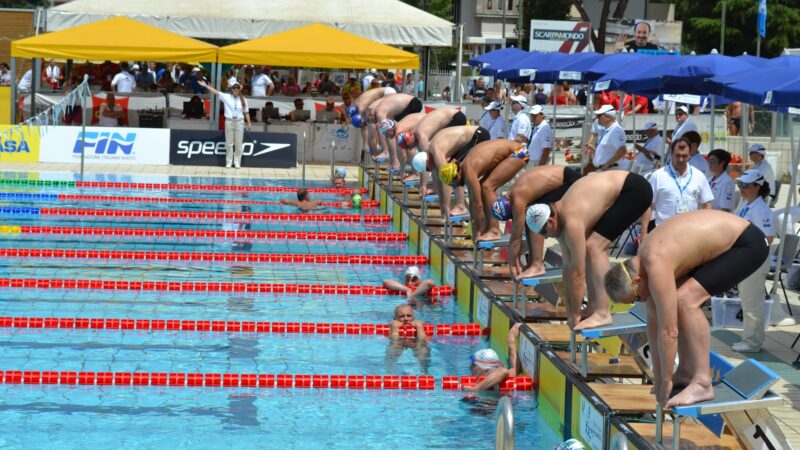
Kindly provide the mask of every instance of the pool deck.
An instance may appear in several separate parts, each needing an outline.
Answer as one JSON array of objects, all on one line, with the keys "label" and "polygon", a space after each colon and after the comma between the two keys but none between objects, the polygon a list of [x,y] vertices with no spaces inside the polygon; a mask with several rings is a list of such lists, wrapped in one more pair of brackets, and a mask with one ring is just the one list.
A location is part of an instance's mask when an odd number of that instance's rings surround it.
[{"label": "pool deck", "polygon": [[[761,353],[745,355],[731,350],[730,345],[738,340],[739,331],[728,329],[712,329],[712,349],[729,360],[732,364],[738,364],[748,357],[762,362],[781,376],[782,380],[771,389],[785,398],[783,406],[769,409],[770,411],[791,444],[800,449],[800,371],[793,368],[791,364],[797,356],[800,346],[792,349],[791,344],[800,331],[800,324],[789,327],[778,328],[770,327],[767,333],[764,348]],[[302,167],[291,169],[265,169],[257,168],[227,169],[219,167],[185,166],[149,166],[145,165],[123,166],[107,164],[86,165],[86,173],[106,173],[155,174],[181,176],[217,176],[300,180],[302,173]],[[76,164],[36,163],[3,163],[0,170],[11,172],[43,171],[48,172],[79,172],[80,167]],[[330,165],[307,165],[306,176],[308,180],[326,180],[330,178]],[[790,303],[800,319],[800,300],[796,291],[789,291]],[[348,168],[348,181],[358,180],[358,167],[354,165],[336,165]],[[785,204],[788,189],[784,189],[777,205]],[[782,294],[778,288],[778,296]]]}]

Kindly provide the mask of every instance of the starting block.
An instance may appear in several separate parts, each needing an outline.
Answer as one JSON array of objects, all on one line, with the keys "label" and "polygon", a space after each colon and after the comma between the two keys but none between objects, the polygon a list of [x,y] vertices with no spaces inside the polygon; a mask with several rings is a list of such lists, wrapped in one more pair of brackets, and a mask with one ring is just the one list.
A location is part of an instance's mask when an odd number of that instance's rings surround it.
[{"label": "starting block", "polygon": [[[713,400],[686,406],[680,406],[672,408],[673,419],[672,434],[672,449],[678,449],[681,438],[681,422],[684,417],[700,418],[707,415],[720,414],[725,415],[747,411],[749,413],[755,410],[764,410],[768,408],[782,405],[784,399],[768,390],[780,377],[757,360],[749,359],[722,376],[719,382],[714,386],[715,396]],[[771,441],[775,439],[782,439],[766,428],[755,422],[755,434],[751,436],[744,436],[743,442],[749,442],[755,447],[752,439],[758,439],[769,448],[783,448],[782,443]],[[656,443],[663,444],[663,436],[664,412],[660,405],[657,409],[656,432]],[[733,427],[733,432],[742,432],[738,427]],[[728,417],[728,422],[736,421]]]},{"label": "starting block", "polygon": [[438,201],[438,194],[430,194],[425,196],[421,200],[421,204],[422,220],[424,224],[428,217],[427,203],[434,202]]},{"label": "starting block", "polygon": [[458,224],[466,223],[470,221],[470,215],[452,216],[448,215],[445,221],[444,237],[445,241],[449,243],[451,238],[453,237],[453,225]]},{"label": "starting block", "polygon": [[[491,251],[509,247],[510,243],[510,236],[508,236],[497,240],[476,242],[473,251],[473,268],[480,268],[483,264],[484,251]],[[521,242],[526,242],[524,235]]]},{"label": "starting block", "polygon": [[[537,277],[518,279],[514,286],[514,292],[513,301],[514,309],[518,309],[518,301],[521,296],[523,307],[527,294],[527,287],[538,287],[542,285],[548,285],[562,282],[563,278],[562,269],[558,269],[552,269]],[[520,297],[520,285],[522,289],[522,294]]]}]

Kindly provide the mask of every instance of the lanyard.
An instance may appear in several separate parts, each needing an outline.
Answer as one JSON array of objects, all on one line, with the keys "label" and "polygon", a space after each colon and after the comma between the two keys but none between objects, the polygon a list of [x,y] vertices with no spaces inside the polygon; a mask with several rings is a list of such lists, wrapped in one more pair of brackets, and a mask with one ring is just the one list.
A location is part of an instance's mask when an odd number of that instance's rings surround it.
[{"label": "lanyard", "polygon": [[678,179],[671,165],[667,166],[670,175],[673,180],[678,188],[682,199],[683,197],[683,193],[691,182],[692,174],[692,167],[688,166],[689,176],[687,181],[682,188],[680,185]]},{"label": "lanyard", "polygon": [[742,218],[745,218],[747,215],[751,207],[751,204],[748,204],[740,210],[738,216]]}]

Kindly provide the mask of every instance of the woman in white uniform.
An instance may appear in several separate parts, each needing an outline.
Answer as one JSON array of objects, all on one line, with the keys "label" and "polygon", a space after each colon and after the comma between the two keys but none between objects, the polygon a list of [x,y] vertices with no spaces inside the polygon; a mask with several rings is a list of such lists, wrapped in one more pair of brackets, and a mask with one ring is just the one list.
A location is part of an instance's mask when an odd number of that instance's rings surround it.
[{"label": "woman in white uniform", "polygon": [[226,168],[231,168],[233,164],[237,169],[241,167],[241,163],[243,148],[243,144],[244,122],[247,122],[248,131],[252,133],[252,128],[247,101],[241,94],[241,86],[236,79],[232,78],[229,81],[229,87],[233,93],[230,94],[221,92],[211,87],[203,80],[199,80],[198,83],[201,87],[208,89],[213,94],[217,95],[224,106],[225,124],[226,152]]},{"label": "woman in white uniform", "polygon": [[[770,258],[767,258],[762,266],[739,284],[739,292],[741,299],[744,327],[741,341],[733,344],[732,349],[738,352],[760,352],[765,336],[765,323],[769,318],[765,315],[767,293],[765,285],[765,277],[770,265]],[[737,182],[742,198],[736,214],[749,221],[763,232],[770,245],[775,235],[772,219],[772,213],[765,200],[770,191],[770,186],[762,175],[753,168],[744,172]]]},{"label": "woman in white uniform", "polygon": [[716,149],[708,153],[708,166],[711,173],[708,178],[709,184],[714,197],[711,203],[712,209],[729,212],[733,212],[735,206],[734,196],[735,184],[733,180],[727,173],[727,167],[731,160],[731,156],[729,152],[721,149]]}]

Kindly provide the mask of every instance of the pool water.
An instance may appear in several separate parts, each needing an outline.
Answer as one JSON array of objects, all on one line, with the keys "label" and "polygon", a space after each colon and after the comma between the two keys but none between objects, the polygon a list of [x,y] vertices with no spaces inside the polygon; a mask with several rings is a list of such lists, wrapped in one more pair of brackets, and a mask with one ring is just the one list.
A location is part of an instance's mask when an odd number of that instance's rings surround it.
[{"label": "pool water", "polygon": [[[438,388],[432,391],[307,389],[17,385],[0,383],[0,447],[65,448],[321,448],[436,448],[483,449],[493,447],[497,392],[470,396]],[[470,353],[487,345],[483,337],[437,336],[418,346],[406,346],[382,336],[147,330],[24,329],[0,328],[0,370],[377,375],[468,375]],[[0,316],[27,317],[216,320],[386,324],[404,297],[364,295],[133,291],[0,288]],[[0,257],[0,277],[15,278],[378,285],[386,278],[400,278],[406,266],[374,264],[324,264]],[[0,226],[41,225],[74,227],[122,227],[267,230],[272,231],[396,232],[389,223],[347,223],[264,221],[235,222],[85,217],[53,217],[13,213],[13,208],[63,208],[278,212],[297,212],[281,205],[235,205],[216,203],[60,202],[49,197],[0,195]],[[405,242],[241,239],[41,235],[2,233],[3,248],[377,255],[412,255]],[[0,193],[70,194],[261,201],[276,201],[288,193],[181,192],[2,185]],[[513,393],[517,448],[552,449],[560,439],[538,414],[536,402],[529,393]],[[100,181],[220,184],[246,186],[294,186],[297,181],[140,176],[96,177]],[[415,315],[427,323],[468,323],[449,296],[415,304]],[[4,173],[6,179],[73,180],[73,174],[45,173]],[[379,214],[378,209],[353,210],[329,207],[322,214]],[[347,198],[323,193],[312,195],[328,202]],[[429,267],[422,267],[424,277],[430,276]],[[312,186],[328,187],[327,183],[308,183]]]}]

